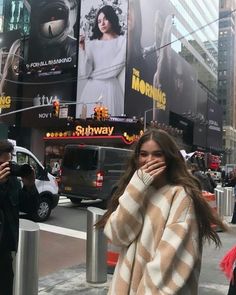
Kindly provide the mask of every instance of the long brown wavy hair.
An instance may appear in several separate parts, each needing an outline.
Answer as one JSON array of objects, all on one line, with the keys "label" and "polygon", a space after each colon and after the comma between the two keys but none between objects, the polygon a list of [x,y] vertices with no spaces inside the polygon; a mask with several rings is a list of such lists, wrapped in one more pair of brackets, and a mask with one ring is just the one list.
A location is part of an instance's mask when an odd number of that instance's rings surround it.
[{"label": "long brown wavy hair", "polygon": [[109,217],[113,211],[115,211],[119,204],[119,198],[123,193],[125,189],[132,177],[135,171],[139,168],[138,164],[138,160],[141,148],[144,143],[150,140],[155,141],[160,147],[164,154],[166,163],[166,172],[167,182],[172,185],[182,185],[193,201],[198,225],[199,231],[199,239],[200,247],[202,247],[204,240],[212,240],[218,248],[221,244],[220,238],[212,227],[213,224],[219,227],[223,230],[226,230],[226,227],[218,215],[214,213],[202,196],[201,186],[199,181],[188,170],[185,161],[182,156],[176,143],[168,133],[159,129],[148,129],[141,137],[137,143],[133,154],[129,161],[127,169],[125,173],[118,183],[118,188],[114,193],[108,206],[108,209],[101,219],[96,225],[98,227],[104,227]]}]

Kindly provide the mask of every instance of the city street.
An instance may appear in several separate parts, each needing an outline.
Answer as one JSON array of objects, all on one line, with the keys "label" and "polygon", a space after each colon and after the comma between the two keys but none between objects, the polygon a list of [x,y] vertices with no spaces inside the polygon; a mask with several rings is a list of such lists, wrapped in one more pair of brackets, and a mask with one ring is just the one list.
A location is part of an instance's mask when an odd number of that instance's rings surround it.
[{"label": "city street", "polygon": [[[102,294],[106,294],[108,283],[104,288],[104,284],[101,288],[95,288],[94,291],[102,293],[91,293],[91,287],[89,287],[90,292],[86,283],[85,269],[86,261],[86,209],[88,205],[93,206],[98,203],[82,204],[82,207],[73,205],[68,199],[61,198],[59,205],[54,211],[49,221],[43,224],[40,224],[41,232],[39,262],[39,270],[40,276],[39,285],[40,295],[44,295],[49,294],[46,290],[50,290],[50,294],[77,294]],[[199,295],[216,295],[227,294],[228,286],[228,282],[219,268],[219,262],[227,250],[235,244],[236,234],[236,226],[230,224],[230,231],[227,233],[219,233],[222,241],[222,247],[216,250],[213,245],[206,243],[204,248],[202,266],[199,287]],[[112,277],[108,275],[108,282]],[[61,290],[68,290],[65,293]]]}]

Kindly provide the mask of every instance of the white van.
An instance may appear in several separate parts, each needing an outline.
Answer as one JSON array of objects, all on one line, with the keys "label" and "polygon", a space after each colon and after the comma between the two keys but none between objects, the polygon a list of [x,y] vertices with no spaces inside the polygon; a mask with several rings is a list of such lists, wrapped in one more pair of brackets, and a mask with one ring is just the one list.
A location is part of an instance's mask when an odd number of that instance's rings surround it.
[{"label": "white van", "polygon": [[51,214],[51,210],[57,206],[59,199],[58,188],[58,184],[55,177],[49,173],[47,171],[37,158],[34,155],[34,154],[27,149],[19,146],[14,145],[14,152],[12,160],[18,164],[21,165],[26,163],[31,165],[35,170],[36,178],[35,183],[40,196],[40,199],[37,208],[34,212],[23,212],[29,214],[31,218],[35,221],[41,222],[47,220]]}]

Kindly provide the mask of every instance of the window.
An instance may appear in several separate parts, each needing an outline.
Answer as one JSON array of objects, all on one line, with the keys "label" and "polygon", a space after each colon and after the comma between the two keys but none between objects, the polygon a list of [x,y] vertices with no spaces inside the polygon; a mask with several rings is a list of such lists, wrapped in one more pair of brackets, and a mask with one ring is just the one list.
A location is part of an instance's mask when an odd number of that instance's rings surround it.
[{"label": "window", "polygon": [[220,8],[224,8],[225,4],[225,0],[220,0]]},{"label": "window", "polygon": [[98,150],[90,149],[86,149],[80,148],[82,149],[72,148],[67,148],[65,152],[63,163],[64,167],[74,170],[86,170],[84,171],[92,170],[96,170],[98,161]]},{"label": "window", "polygon": [[104,170],[116,170],[120,171],[121,169],[125,171],[127,164],[127,159],[129,158],[130,154],[130,152],[128,152],[125,150],[112,150],[107,149],[106,151],[105,149],[105,157],[104,166]]},{"label": "window", "polygon": [[39,178],[40,174],[40,172],[42,169],[36,161],[30,156],[29,155],[22,152],[17,152],[16,156],[17,162],[20,165],[26,164],[26,163],[30,165],[34,168],[36,176],[36,178]]}]

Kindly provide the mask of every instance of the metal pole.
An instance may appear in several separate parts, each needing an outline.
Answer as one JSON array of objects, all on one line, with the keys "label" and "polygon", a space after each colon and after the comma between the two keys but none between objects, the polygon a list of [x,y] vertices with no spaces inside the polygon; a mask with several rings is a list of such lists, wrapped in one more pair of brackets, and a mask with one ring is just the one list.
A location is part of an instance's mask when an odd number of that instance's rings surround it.
[{"label": "metal pole", "polygon": [[106,211],[99,208],[93,207],[87,207],[87,233],[86,256],[86,282],[93,284],[99,284],[107,282],[107,265],[106,261],[107,251],[107,243],[106,238],[103,233],[103,229],[98,229],[94,226],[100,219],[105,212]]},{"label": "metal pole", "polygon": [[146,117],[146,113],[145,111],[144,118],[144,131],[146,131],[147,120]]},{"label": "metal pole", "polygon": [[[51,104],[43,105],[38,105],[29,107],[16,110],[12,111],[2,114],[0,114],[0,117],[2,117],[10,115],[21,112],[33,109],[41,108],[46,107],[51,107],[53,106],[52,102]],[[62,101],[60,102],[61,106],[72,105],[76,105],[83,104],[85,103],[77,102],[64,102]],[[93,104],[98,103],[97,101],[95,102],[90,102],[85,104]]]},{"label": "metal pole", "polygon": [[20,219],[19,239],[19,243],[18,250],[16,257],[16,266],[14,286],[15,295],[38,295],[38,259],[39,237],[39,228],[38,224],[28,220]]},{"label": "metal pole", "polygon": [[214,189],[214,192],[216,196],[217,214],[218,213],[220,217],[223,217],[224,211],[224,194],[223,190],[216,188],[218,189]]},{"label": "metal pole", "polygon": [[144,112],[144,132],[147,128],[147,113],[154,110],[153,109],[152,107],[151,109],[149,109],[145,111]]},{"label": "metal pole", "polygon": [[233,199],[233,191],[232,187],[225,187],[224,190],[225,209],[225,214],[223,215],[227,216],[231,216],[233,213],[234,208]]}]

